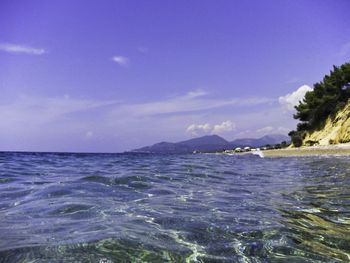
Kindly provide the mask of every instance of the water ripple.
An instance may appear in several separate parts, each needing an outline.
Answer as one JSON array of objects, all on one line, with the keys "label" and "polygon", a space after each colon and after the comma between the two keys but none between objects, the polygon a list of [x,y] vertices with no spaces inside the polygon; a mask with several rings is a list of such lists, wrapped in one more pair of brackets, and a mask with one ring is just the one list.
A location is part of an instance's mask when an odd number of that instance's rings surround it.
[{"label": "water ripple", "polygon": [[253,156],[197,155],[109,154],[0,153],[0,262],[206,262],[350,262],[350,174],[349,157],[314,157],[261,159]]}]

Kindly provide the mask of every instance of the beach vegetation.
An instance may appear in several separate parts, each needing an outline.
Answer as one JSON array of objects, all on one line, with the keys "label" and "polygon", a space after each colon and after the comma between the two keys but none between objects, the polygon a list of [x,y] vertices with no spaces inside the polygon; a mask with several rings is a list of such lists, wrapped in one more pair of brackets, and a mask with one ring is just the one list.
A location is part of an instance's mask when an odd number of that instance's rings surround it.
[{"label": "beach vegetation", "polygon": [[303,140],[307,132],[310,132],[322,129],[328,117],[334,118],[337,112],[343,109],[348,103],[350,96],[350,63],[346,63],[340,66],[333,66],[333,68],[328,75],[325,75],[324,78],[313,86],[313,90],[307,92],[303,100],[296,106],[295,105],[296,112],[293,117],[300,121],[297,125],[297,130],[289,133],[294,146],[299,147],[303,144]]}]

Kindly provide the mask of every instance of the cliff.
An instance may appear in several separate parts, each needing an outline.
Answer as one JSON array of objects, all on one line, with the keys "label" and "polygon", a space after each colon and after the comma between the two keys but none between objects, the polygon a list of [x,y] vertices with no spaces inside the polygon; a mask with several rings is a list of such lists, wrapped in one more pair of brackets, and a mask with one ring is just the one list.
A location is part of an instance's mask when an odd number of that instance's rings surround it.
[{"label": "cliff", "polygon": [[310,132],[307,133],[303,141],[303,146],[309,146],[314,144],[325,145],[343,143],[350,142],[350,102],[349,100],[345,107],[336,113],[334,118],[329,117],[326,119],[324,127],[322,129]]}]

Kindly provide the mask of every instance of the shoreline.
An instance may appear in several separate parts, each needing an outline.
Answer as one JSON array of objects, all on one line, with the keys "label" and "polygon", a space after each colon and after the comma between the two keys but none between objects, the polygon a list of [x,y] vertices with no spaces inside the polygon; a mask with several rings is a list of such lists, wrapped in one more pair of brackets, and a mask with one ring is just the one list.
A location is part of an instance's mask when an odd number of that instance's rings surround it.
[{"label": "shoreline", "polygon": [[295,148],[275,149],[262,151],[264,157],[283,157],[306,156],[316,156],[331,155],[350,156],[350,143],[345,143],[343,144],[330,145],[320,146],[322,145],[315,146]]}]

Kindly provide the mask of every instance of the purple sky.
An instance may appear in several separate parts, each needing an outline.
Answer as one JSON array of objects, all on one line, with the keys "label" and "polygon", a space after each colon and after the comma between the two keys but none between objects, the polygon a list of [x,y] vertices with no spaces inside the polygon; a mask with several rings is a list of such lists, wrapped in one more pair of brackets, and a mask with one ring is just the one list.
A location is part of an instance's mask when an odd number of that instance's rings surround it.
[{"label": "purple sky", "polygon": [[85,1],[81,0],[31,1],[1,0],[0,8],[0,150],[63,151],[114,152],[127,150],[162,141],[178,141],[205,134],[218,134],[229,140],[241,137],[258,137],[270,133],[286,133],[295,127],[295,122],[292,118],[293,106],[314,83],[320,80],[334,65],[339,65],[350,60],[350,0],[223,1],[184,0],[172,1]]}]

